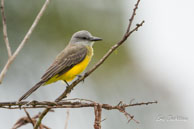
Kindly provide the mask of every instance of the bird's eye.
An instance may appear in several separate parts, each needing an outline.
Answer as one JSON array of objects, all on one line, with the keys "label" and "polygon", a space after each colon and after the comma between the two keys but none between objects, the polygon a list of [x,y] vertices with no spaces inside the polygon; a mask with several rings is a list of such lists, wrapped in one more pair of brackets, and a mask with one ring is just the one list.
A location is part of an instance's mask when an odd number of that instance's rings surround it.
[{"label": "bird's eye", "polygon": [[88,37],[83,37],[81,38],[86,40],[87,38]]}]

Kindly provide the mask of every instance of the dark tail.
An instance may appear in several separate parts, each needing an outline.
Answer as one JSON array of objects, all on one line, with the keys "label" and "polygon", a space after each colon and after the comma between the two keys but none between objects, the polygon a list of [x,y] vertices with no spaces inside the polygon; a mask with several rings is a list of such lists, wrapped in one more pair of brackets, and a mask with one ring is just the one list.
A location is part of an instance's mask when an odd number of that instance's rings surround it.
[{"label": "dark tail", "polygon": [[25,99],[29,96],[35,91],[42,85],[46,82],[43,81],[41,81],[39,82],[28,91],[21,97],[20,97],[18,101],[21,101]]}]

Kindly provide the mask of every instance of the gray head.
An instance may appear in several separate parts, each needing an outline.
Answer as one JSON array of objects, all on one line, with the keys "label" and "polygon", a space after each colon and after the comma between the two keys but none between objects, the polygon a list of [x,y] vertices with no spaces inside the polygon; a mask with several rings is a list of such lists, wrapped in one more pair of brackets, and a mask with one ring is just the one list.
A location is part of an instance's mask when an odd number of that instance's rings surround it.
[{"label": "gray head", "polygon": [[79,31],[73,34],[73,35],[70,41],[71,44],[77,44],[75,43],[86,45],[91,45],[95,42],[93,41],[98,41],[103,40],[101,38],[90,35],[92,34],[90,33],[89,32],[85,30],[80,30],[82,31]]}]

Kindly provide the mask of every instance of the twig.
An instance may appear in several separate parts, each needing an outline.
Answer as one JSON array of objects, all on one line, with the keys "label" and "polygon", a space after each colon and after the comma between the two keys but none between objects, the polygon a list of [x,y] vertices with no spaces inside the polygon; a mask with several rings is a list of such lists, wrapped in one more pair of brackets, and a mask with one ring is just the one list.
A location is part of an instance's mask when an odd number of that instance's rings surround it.
[{"label": "twig", "polygon": [[27,116],[33,127],[34,127],[34,123],[30,115],[24,107],[24,110]]},{"label": "twig", "polygon": [[65,101],[74,100],[75,100],[82,102],[84,101],[94,103],[96,102],[88,99],[75,98],[70,98],[72,99],[65,99]]},{"label": "twig", "polygon": [[133,10],[133,12],[130,19],[129,20],[128,28],[127,29],[126,34],[129,33],[130,29],[132,25],[132,23],[136,14],[136,9],[137,11],[140,1],[141,0],[137,0],[137,4],[136,2],[135,7]]},{"label": "twig", "polygon": [[69,117],[70,112],[69,114],[69,108],[66,113],[65,128],[63,129],[67,129],[68,125]]},{"label": "twig", "polygon": [[3,33],[4,39],[6,46],[8,54],[9,59],[12,55],[12,54],[9,42],[7,31],[6,18],[4,8],[4,0],[1,0],[1,8],[0,6],[1,10],[2,18],[3,29]]},{"label": "twig", "polygon": [[102,106],[99,104],[95,104],[94,108],[95,118],[94,125],[94,129],[101,129],[101,118]]},{"label": "twig", "polygon": [[89,107],[93,107],[97,104],[99,104],[101,105],[103,109],[109,110],[113,110],[115,109],[119,110],[124,108],[136,106],[148,105],[152,104],[156,104],[158,103],[157,101],[143,102],[130,104],[126,104],[122,102],[121,104],[117,104],[114,106],[112,106],[108,104],[102,104],[92,101],[87,101],[83,102],[77,101],[68,101],[64,100],[59,102],[43,101],[30,101],[12,102],[0,102],[0,108],[10,109],[14,109],[31,108],[48,108],[78,108]]},{"label": "twig", "polygon": [[17,49],[16,50],[13,54],[8,60],[3,69],[1,72],[0,77],[0,85],[10,65],[16,57],[23,47],[31,35],[34,29],[38,23],[40,19],[48,5],[50,0],[46,0],[40,11],[36,17],[33,23],[26,34],[24,38],[21,42]]},{"label": "twig", "polygon": [[49,112],[51,108],[47,108],[40,114],[39,118],[34,127],[34,129],[38,129],[38,128],[41,124],[41,122],[45,115]]},{"label": "twig", "polygon": [[[17,129],[22,126],[27,125],[25,124],[31,123],[31,122],[28,116],[27,117],[23,117],[21,118],[16,122],[12,128],[13,129]],[[31,118],[34,123],[35,123],[37,118],[38,118],[40,114],[37,115]],[[51,129],[45,125],[41,124],[40,127],[40,129],[46,128],[44,129]]]},{"label": "twig", "polygon": [[[131,18],[130,17],[128,28],[129,28],[120,41],[111,47],[107,53],[101,58],[99,62],[95,65],[87,72],[81,77],[74,81],[71,85],[67,86],[65,91],[54,101],[57,102],[58,102],[67,97],[67,93],[68,95],[78,83],[82,81],[98,68],[99,66],[103,64],[103,63],[117,48],[122,45],[133,32],[138,30],[138,28],[142,26],[144,22],[143,20],[140,24],[137,24],[135,28],[131,30],[130,31],[131,25],[132,25],[136,10],[137,10],[140,0],[137,0],[137,2],[133,11]],[[48,112],[51,109],[49,108],[48,108],[44,110],[35,126],[34,129],[37,129],[43,118]]]},{"label": "twig", "polygon": [[[29,121],[28,117],[23,117],[21,118],[16,122],[12,128],[12,129],[16,129],[20,127],[29,123],[31,122]],[[38,115],[34,116],[33,119],[35,119],[39,117],[39,113]]]}]

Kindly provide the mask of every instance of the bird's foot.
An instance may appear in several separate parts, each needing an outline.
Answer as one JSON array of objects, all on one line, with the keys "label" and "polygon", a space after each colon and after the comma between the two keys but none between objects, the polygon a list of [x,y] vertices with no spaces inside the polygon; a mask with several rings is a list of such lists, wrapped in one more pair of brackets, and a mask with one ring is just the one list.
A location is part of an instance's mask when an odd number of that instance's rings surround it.
[{"label": "bird's foot", "polygon": [[63,82],[65,82],[68,87],[69,85],[66,80],[63,80]]}]

